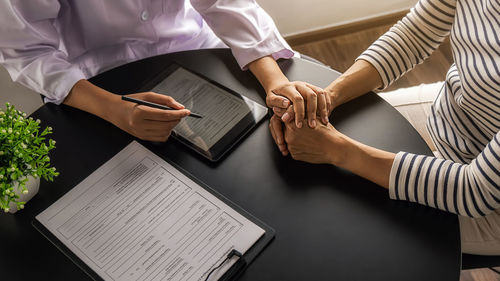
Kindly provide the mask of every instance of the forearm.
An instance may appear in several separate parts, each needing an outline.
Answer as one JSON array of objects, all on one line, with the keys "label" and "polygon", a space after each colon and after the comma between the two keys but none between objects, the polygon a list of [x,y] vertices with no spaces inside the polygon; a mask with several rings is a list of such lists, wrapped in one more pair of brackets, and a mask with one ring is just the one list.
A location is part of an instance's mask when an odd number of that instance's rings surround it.
[{"label": "forearm", "polygon": [[86,80],[79,80],[73,87],[68,95],[63,102],[65,104],[85,111],[102,118],[110,122],[114,123],[113,116],[115,116],[112,109],[115,108],[116,103],[120,102],[120,97],[114,94],[94,85]]},{"label": "forearm", "polygon": [[178,123],[183,118],[189,115],[190,111],[186,109],[171,97],[164,95],[151,92],[147,92],[131,94],[129,96],[139,99],[168,106],[177,110],[165,110],[144,106],[121,100],[121,96],[107,91],[94,85],[86,80],[79,80],[73,87],[63,102],[65,104],[85,111],[102,118],[128,133],[143,140],[148,140],[158,142],[163,142],[168,139],[172,130]]},{"label": "forearm", "polygon": [[274,59],[270,56],[266,56],[251,62],[248,66],[250,70],[258,80],[263,87],[267,93],[272,89],[277,87],[282,84],[289,82],[288,78],[284,75]]},{"label": "forearm", "polygon": [[[341,144],[339,149],[332,151],[331,163],[336,166],[346,169],[357,175],[369,180],[385,188],[389,187],[390,172],[395,158],[395,154],[381,150],[368,146],[342,135],[341,141],[337,141],[337,148],[339,143]],[[332,145],[331,147],[336,147]]]},{"label": "forearm", "polygon": [[358,60],[344,73],[329,85],[325,90],[329,93],[332,103],[335,107],[380,87],[382,86],[382,80],[377,70],[369,63],[363,60]]}]

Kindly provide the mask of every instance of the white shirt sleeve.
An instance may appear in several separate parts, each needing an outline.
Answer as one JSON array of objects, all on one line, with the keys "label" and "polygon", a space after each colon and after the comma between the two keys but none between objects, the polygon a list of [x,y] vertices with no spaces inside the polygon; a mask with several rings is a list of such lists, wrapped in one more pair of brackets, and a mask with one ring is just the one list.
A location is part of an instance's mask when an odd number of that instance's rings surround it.
[{"label": "white shirt sleeve", "polygon": [[78,80],[85,79],[83,72],[76,66],[67,61],[67,54],[59,49],[60,37],[52,22],[57,16],[60,6],[58,0],[34,1],[19,1],[5,0],[0,2],[0,58],[0,62],[10,74],[12,80],[30,88],[44,95],[47,101],[59,104],[63,101],[73,86]]},{"label": "white shirt sleeve", "polygon": [[269,15],[253,0],[191,0],[194,9],[198,11],[214,32],[224,43],[230,47],[238,63],[242,69],[246,69],[248,64],[253,61],[262,57],[270,55],[275,59],[293,57],[294,53],[290,47],[280,34],[273,21]]}]

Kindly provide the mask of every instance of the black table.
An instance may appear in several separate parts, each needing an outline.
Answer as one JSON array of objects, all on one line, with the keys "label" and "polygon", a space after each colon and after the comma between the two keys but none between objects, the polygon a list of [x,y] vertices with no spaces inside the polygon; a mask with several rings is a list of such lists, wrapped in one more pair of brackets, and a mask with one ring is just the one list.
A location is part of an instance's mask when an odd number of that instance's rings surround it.
[{"label": "black table", "polygon": [[[140,142],[163,158],[167,157],[275,229],[277,233],[276,238],[246,271],[239,280],[417,280],[458,280],[460,271],[460,248],[458,222],[456,216],[414,204],[389,200],[387,191],[346,171],[328,165],[311,165],[283,157],[273,143],[265,121],[217,164],[210,163],[190,151],[173,139],[161,145],[144,142]],[[101,119],[70,107],[46,104],[34,113],[32,117],[41,119],[44,126],[53,126],[57,147],[51,155],[52,162],[62,174],[52,183],[42,181],[39,193],[27,204],[26,208],[14,215],[0,214],[0,239],[1,243],[0,280],[89,280],[88,276],[32,227],[31,222],[35,216],[50,205],[132,141],[134,138]],[[197,71],[263,104],[265,94],[251,73],[241,71],[229,50],[218,49],[177,53],[147,59],[114,69],[91,79],[98,85],[113,92],[123,94],[132,93],[149,77],[158,73],[172,62]],[[393,108],[374,94],[368,94],[334,110],[330,120],[337,129],[351,137],[367,144],[393,152],[402,150],[423,154],[431,153],[417,133]],[[340,74],[325,67],[299,59],[279,62],[284,72],[290,79],[307,81],[322,87],[326,86]]]}]

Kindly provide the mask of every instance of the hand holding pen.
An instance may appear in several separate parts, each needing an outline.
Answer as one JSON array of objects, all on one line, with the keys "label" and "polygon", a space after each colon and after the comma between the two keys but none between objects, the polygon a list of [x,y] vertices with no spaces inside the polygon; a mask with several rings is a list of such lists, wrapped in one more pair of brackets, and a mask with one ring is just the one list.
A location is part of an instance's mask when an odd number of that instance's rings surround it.
[{"label": "hand holding pen", "polygon": [[[115,124],[129,133],[143,140],[162,142],[166,141],[169,137],[173,128],[177,125],[182,118],[190,116],[191,112],[171,97],[152,92],[139,93],[120,97],[123,100],[135,100],[132,102],[124,102],[122,112],[120,113],[123,117],[116,120]],[[148,105],[144,105],[138,104],[147,102]]]}]

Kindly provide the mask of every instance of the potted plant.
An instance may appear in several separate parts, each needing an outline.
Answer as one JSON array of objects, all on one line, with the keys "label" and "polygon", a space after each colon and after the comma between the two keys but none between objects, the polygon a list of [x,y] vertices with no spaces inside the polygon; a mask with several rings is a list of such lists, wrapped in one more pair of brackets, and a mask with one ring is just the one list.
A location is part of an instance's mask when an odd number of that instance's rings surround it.
[{"label": "potted plant", "polygon": [[52,133],[52,127],[47,127],[42,131],[40,131],[40,120],[34,120],[32,117],[26,118],[26,114],[20,111],[16,110],[14,106],[7,103],[5,111],[0,110],[0,208],[7,212],[13,213],[20,209],[23,209],[26,202],[34,196],[38,191],[40,178],[51,181],[59,174],[54,167],[50,167],[50,159],[48,155],[49,151],[55,148],[55,140],[45,138]]}]

